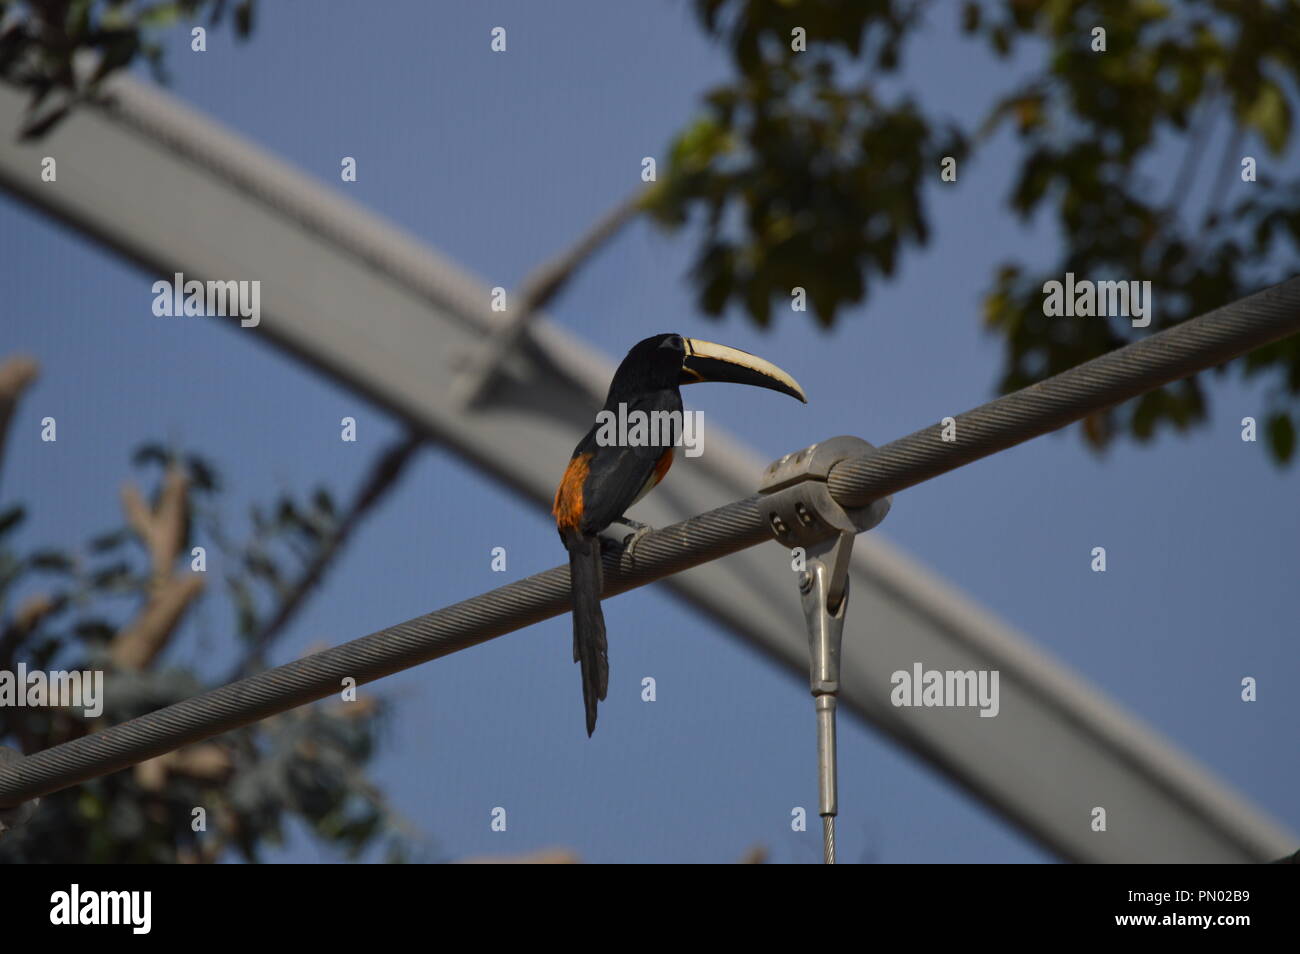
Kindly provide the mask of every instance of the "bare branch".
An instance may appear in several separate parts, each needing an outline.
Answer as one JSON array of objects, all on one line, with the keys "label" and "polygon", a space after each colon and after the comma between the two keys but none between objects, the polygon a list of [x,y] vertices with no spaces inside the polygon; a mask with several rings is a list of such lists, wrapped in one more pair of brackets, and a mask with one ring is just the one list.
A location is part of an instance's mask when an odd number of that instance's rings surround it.
[{"label": "bare branch", "polygon": [[602,216],[569,248],[557,257],[534,269],[521,284],[516,293],[516,303],[509,318],[499,326],[489,341],[485,343],[482,357],[474,361],[457,383],[463,403],[471,404],[481,399],[493,382],[503,363],[518,345],[533,317],[552,300],[579,268],[597,251],[616,235],[645,208],[658,184],[652,184],[625,199]]},{"label": "bare branch", "polygon": [[170,776],[180,775],[211,782],[226,780],[233,771],[233,760],[228,750],[223,746],[215,743],[205,743],[167,753],[137,764],[134,768],[135,778],[139,786],[147,791],[160,792],[164,789]]},{"label": "bare branch", "polygon": [[110,654],[114,664],[120,668],[138,670],[148,668],[166,645],[188,607],[205,587],[204,577],[197,574],[186,574],[165,581],[154,590],[144,608],[134,622],[115,636],[110,647]]},{"label": "bare branch", "polygon": [[184,543],[186,529],[188,477],[177,463],[168,467],[157,508],[151,512],[135,484],[124,483],[121,493],[124,512],[129,524],[145,545],[150,554],[155,585],[159,585],[170,578],[172,567]]},{"label": "bare branch", "polygon": [[67,596],[52,597],[45,594],[34,594],[21,605],[13,618],[0,636],[0,670],[10,669],[14,654],[21,643],[45,618],[63,607],[67,601]]},{"label": "bare branch", "polygon": [[40,366],[34,359],[24,356],[15,356],[8,359],[0,368],[0,465],[3,465],[6,434],[13,412],[22,394],[38,375]]},{"label": "bare branch", "polygon": [[1194,181],[1200,157],[1205,150],[1206,145],[1221,109],[1216,93],[1204,103],[1186,138],[1187,142],[1182,160],[1173,181],[1169,195],[1163,206],[1163,214],[1170,219],[1175,219],[1178,211],[1186,202]]},{"label": "bare branch", "polygon": [[118,667],[137,670],[147,668],[165,647],[187,608],[204,589],[204,577],[195,574],[173,575],[173,566],[185,542],[188,507],[187,502],[188,478],[181,465],[173,463],[167,470],[157,507],[151,511],[137,487],[129,482],[123,485],[121,495],[125,518],[150,553],[152,577],[146,604],[134,621],[115,636],[110,647],[111,658]]},{"label": "bare branch", "polygon": [[459,863],[466,864],[579,864],[579,857],[569,849],[559,848],[549,848],[528,855],[510,856],[481,856],[464,859]]},{"label": "bare branch", "polygon": [[739,859],[739,863],[744,864],[765,864],[768,859],[768,850],[763,844],[756,844],[747,850],[743,856]]}]

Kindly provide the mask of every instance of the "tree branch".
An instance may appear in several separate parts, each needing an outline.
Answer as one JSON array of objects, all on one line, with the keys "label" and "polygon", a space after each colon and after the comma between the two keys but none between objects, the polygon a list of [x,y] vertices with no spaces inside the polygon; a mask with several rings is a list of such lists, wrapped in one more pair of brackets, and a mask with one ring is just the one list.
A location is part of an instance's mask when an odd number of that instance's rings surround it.
[{"label": "tree branch", "polygon": [[47,617],[62,608],[67,602],[67,596],[51,597],[44,594],[34,594],[23,603],[14,617],[0,635],[0,670],[10,670],[17,649],[28,635]]},{"label": "tree branch", "polygon": [[150,554],[155,585],[161,585],[170,578],[172,566],[184,543],[188,513],[187,508],[188,477],[177,463],[168,467],[157,507],[152,512],[143,499],[137,487],[131,483],[124,484],[121,491],[123,508],[128,523],[146,546]]},{"label": "tree branch", "polygon": [[628,197],[603,215],[571,246],[557,257],[535,268],[523,281],[516,293],[516,303],[509,318],[499,325],[492,337],[485,343],[483,356],[471,362],[466,372],[457,382],[461,400],[467,405],[478,401],[486,394],[504,362],[518,345],[533,317],[552,300],[579,268],[596,252],[615,236],[645,208],[658,184],[651,184]]},{"label": "tree branch", "polygon": [[148,668],[166,645],[188,607],[204,589],[205,581],[199,574],[184,574],[166,580],[154,590],[144,608],[133,623],[115,636],[110,647],[110,655],[115,665],[122,669],[140,670]]},{"label": "tree branch", "polygon": [[188,478],[179,464],[174,463],[168,466],[157,507],[150,510],[137,487],[129,482],[123,485],[121,492],[123,509],[128,523],[150,553],[152,575],[146,604],[133,622],[114,637],[110,646],[110,657],[119,668],[138,670],[148,668],[165,647],[187,609],[204,588],[204,578],[196,574],[173,575],[173,566],[185,542],[188,509],[187,502]]},{"label": "tree branch", "polygon": [[0,465],[3,465],[6,436],[11,417],[22,394],[38,375],[39,366],[34,359],[24,356],[15,356],[8,359],[0,368]]},{"label": "tree branch", "polygon": [[1182,161],[1173,181],[1169,195],[1163,206],[1165,215],[1176,220],[1178,211],[1186,201],[1194,180],[1200,157],[1220,112],[1216,94],[1208,99],[1201,113],[1194,122],[1188,137],[1188,142]]}]

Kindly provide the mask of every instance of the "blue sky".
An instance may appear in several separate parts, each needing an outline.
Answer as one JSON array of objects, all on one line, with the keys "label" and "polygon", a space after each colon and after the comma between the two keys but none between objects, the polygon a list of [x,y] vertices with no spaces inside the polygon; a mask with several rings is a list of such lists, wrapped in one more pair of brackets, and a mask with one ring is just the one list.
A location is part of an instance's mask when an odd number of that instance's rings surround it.
[{"label": "blue sky", "polygon": [[[168,51],[173,92],[301,169],[386,216],[489,284],[511,287],[639,185],[640,157],[657,155],[695,111],[701,92],[727,75],[727,62],[701,35],[685,3],[331,3],[315,17],[296,5],[263,4],[250,43],[214,31],[203,55],[178,30]],[[880,533],[1024,632],[1289,826],[1300,830],[1297,682],[1300,678],[1295,603],[1300,557],[1296,472],[1276,469],[1263,445],[1240,441],[1240,418],[1265,413],[1264,388],[1229,377],[1212,381],[1210,426],[1093,456],[1075,430],[1034,441],[900,494]],[[596,736],[585,738],[567,615],[372,685],[397,712],[371,773],[436,857],[510,853],[561,844],[594,861],[730,861],[761,842],[777,861],[816,861],[820,836],[789,831],[790,807],[817,804],[807,683],[771,666],[654,587],[609,601],[612,685]],[[1,353],[30,352],[43,369],[14,422],[0,491],[29,506],[22,544],[73,546],[119,521],[118,492],[133,448],[146,439],[173,439],[218,461],[228,481],[224,510],[237,528],[250,504],[324,483],[343,500],[399,428],[384,413],[265,346],[254,333],[151,316],[151,278],[3,195],[0,199]],[[827,333],[793,313],[762,334],[735,314],[715,323],[698,314],[686,276],[693,242],[639,222],[599,256],[551,309],[552,318],[616,357],[648,333],[679,330],[775,357],[814,393],[811,407],[771,399],[756,416],[736,388],[694,388],[686,400],[772,458],[829,434],[854,433],[880,444],[989,399],[1000,371],[1000,345],[979,327],[979,298],[1002,260],[1050,261],[1052,228],[1020,225],[1003,207],[1015,152],[1003,138],[962,169],[958,184],[930,192],[932,242]],[[508,546],[512,579],[558,564],[564,557],[550,522],[443,451],[428,448],[369,522],[275,649],[276,661],[355,637],[501,584],[487,558],[492,546]],[[1025,837],[859,723],[841,725],[841,859],[967,862],[1051,860]],[[965,41],[941,14],[912,46],[904,79],[931,105],[969,123],[1017,73]],[[208,600],[170,656],[216,675],[234,658],[229,609]],[[296,831],[277,859],[335,859]],[[346,414],[361,421],[360,446],[340,445],[336,424]],[[341,156],[357,156],[360,181],[344,185],[336,174]],[[59,419],[57,445],[34,439],[43,416]],[[1238,701],[1244,675],[1259,678],[1259,702]],[[639,702],[642,675],[657,677],[659,702]],[[489,30],[506,26],[510,51],[490,53]],[[1108,573],[1089,571],[1091,549],[1107,547]],[[489,831],[493,807],[508,807],[508,831]]]}]

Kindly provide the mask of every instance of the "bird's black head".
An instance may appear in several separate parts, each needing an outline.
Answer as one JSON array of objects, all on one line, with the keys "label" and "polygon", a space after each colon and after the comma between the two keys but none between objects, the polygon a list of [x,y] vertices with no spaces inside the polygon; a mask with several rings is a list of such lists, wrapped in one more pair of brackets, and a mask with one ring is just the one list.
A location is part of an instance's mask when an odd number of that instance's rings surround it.
[{"label": "bird's black head", "polygon": [[628,353],[619,366],[611,383],[611,396],[633,394],[649,391],[676,388],[681,383],[683,363],[686,353],[685,339],[679,334],[668,333],[651,336],[637,343]]},{"label": "bird's black head", "polygon": [[682,384],[711,381],[747,384],[779,391],[806,403],[806,397],[797,382],[787,373],[772,363],[744,351],[667,332],[644,339],[632,348],[619,366],[611,383],[610,398],[615,399],[656,390],[675,389]]}]

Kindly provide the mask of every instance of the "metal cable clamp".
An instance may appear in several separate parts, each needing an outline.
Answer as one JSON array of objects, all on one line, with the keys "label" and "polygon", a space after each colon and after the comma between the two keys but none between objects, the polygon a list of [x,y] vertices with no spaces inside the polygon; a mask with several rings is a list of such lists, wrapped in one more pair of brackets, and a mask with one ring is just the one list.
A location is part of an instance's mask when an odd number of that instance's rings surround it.
[{"label": "metal cable clamp", "polygon": [[878,526],[890,509],[892,498],[885,498],[862,508],[848,509],[839,505],[830,494],[827,482],[829,471],[841,460],[867,456],[876,449],[861,438],[840,435],[777,460],[766,469],[760,490],[768,524],[775,538],[786,547],[804,549],[806,569],[799,576],[799,590],[809,638],[810,686],[815,702],[818,735],[819,813],[822,819],[825,863],[835,864],[835,818],[838,812],[836,744],[836,716],[842,635],[849,597],[849,566],[855,534]]}]

